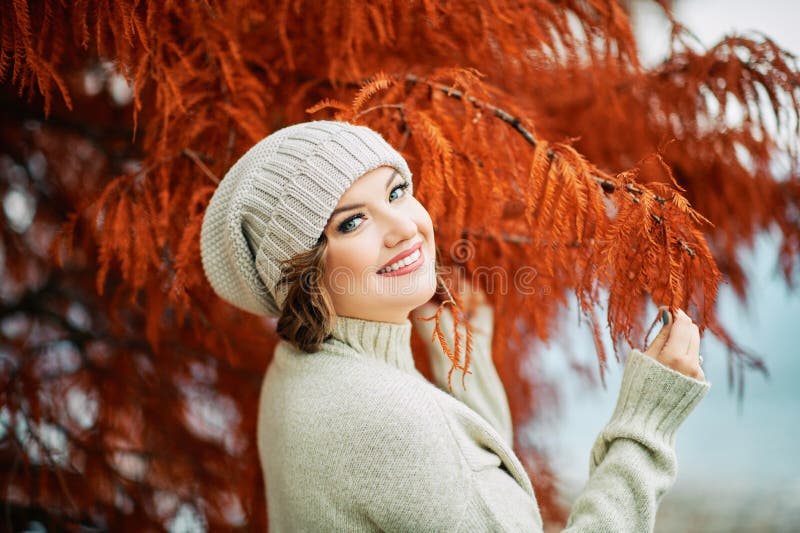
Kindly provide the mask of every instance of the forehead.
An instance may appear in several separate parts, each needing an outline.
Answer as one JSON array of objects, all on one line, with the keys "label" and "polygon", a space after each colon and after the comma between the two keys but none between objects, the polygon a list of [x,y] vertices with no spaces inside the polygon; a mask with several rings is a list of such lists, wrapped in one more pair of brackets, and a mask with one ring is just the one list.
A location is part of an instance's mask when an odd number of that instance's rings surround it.
[{"label": "forehead", "polygon": [[387,166],[383,166],[366,173],[357,179],[345,192],[340,198],[338,205],[347,203],[349,199],[366,194],[371,194],[375,192],[381,192],[385,189],[387,182],[391,182],[395,174],[401,175],[396,169]]}]

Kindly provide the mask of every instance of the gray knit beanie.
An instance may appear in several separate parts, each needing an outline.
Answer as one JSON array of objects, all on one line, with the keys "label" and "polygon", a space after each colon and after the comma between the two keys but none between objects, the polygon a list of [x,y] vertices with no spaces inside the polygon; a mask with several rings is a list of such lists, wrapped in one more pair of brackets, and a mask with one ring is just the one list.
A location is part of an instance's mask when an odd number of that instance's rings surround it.
[{"label": "gray knit beanie", "polygon": [[362,175],[381,166],[394,167],[411,183],[411,173],[404,158],[377,133],[366,127],[332,121],[314,121],[290,126],[272,133],[247,151],[228,171],[211,198],[203,219],[201,233],[201,255],[204,272],[215,292],[224,300],[237,307],[259,315],[279,317],[286,297],[286,287],[277,286],[281,276],[280,263],[315,246],[341,196]]}]

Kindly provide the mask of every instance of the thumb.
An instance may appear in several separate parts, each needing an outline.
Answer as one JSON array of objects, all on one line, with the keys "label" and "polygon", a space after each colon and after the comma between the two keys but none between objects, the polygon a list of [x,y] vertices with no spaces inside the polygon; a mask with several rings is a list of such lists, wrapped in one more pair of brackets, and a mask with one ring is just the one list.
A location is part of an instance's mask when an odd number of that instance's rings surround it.
[{"label": "thumb", "polygon": [[644,353],[654,358],[660,353],[667,341],[673,322],[668,309],[665,307],[659,309],[663,324],[663,318],[666,318],[667,322],[661,329],[650,345],[647,348]]}]

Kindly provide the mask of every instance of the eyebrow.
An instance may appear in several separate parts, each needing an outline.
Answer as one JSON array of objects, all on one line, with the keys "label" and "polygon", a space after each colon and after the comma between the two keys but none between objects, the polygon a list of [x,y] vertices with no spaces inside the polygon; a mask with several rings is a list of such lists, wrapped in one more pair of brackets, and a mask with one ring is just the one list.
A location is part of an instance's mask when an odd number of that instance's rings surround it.
[{"label": "eyebrow", "polygon": [[[335,215],[342,212],[358,208],[364,207],[365,204],[351,204],[335,209],[328,218],[332,220]],[[399,175],[399,173],[396,169],[389,178],[384,187],[388,189],[391,184],[394,180],[395,176]]]}]

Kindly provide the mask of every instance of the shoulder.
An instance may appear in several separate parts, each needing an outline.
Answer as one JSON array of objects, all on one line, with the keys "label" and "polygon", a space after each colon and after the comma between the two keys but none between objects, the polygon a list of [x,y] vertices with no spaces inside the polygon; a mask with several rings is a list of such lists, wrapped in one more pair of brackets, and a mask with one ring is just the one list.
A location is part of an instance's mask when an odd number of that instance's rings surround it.
[{"label": "shoulder", "polygon": [[424,379],[376,361],[327,354],[301,363],[302,369],[289,369],[290,378],[273,381],[269,397],[282,407],[273,411],[272,421],[277,426],[265,432],[272,443],[278,435],[285,440],[280,449],[303,450],[302,454],[283,455],[281,464],[314,485],[328,497],[341,501],[343,506],[365,516],[384,530],[431,530],[431,524],[454,530],[472,494],[472,475],[451,426],[451,421],[437,397],[440,391]]},{"label": "shoulder", "polygon": [[420,375],[411,374],[377,361],[322,352],[315,354],[295,353],[287,349],[279,349],[262,387],[261,409],[273,411],[273,423],[293,425],[293,438],[307,438],[324,443],[331,448],[353,449],[359,445],[371,446],[372,441],[385,440],[403,443],[416,442],[416,449],[434,441],[436,447],[442,441],[454,444],[448,419],[437,397],[439,390]]},{"label": "shoulder", "polygon": [[424,453],[440,462],[446,458],[448,463],[458,463],[459,455],[450,420],[437,398],[438,390],[421,376],[416,376],[373,361],[349,361],[341,368],[342,374],[328,382],[329,403],[326,407],[333,422],[338,426],[347,428],[347,432],[326,436],[337,440],[350,450],[358,450],[363,446],[375,454],[374,443],[381,443],[380,455],[386,458],[394,458],[394,462],[405,459],[409,461],[427,461],[415,455]]},{"label": "shoulder", "polygon": [[329,452],[337,456],[327,463],[335,466],[338,478],[348,480],[338,485],[345,497],[384,530],[430,530],[432,524],[455,531],[472,498],[472,474],[450,425],[451,421],[435,398],[436,388],[427,383],[421,383],[410,377],[387,381],[380,379],[360,384],[359,390],[334,409],[341,430],[323,437]]}]

